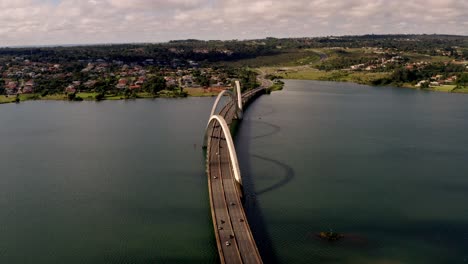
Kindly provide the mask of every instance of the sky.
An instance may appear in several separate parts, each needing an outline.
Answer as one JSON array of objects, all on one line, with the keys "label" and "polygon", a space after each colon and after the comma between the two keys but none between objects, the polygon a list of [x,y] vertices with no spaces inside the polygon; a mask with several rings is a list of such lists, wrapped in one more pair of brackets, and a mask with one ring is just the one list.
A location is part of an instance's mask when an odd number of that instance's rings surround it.
[{"label": "sky", "polygon": [[60,45],[67,44],[122,43],[153,42],[162,42],[179,39],[255,39],[267,37],[303,37],[375,34],[411,33],[468,35],[468,0],[462,0],[0,0],[0,46]]}]

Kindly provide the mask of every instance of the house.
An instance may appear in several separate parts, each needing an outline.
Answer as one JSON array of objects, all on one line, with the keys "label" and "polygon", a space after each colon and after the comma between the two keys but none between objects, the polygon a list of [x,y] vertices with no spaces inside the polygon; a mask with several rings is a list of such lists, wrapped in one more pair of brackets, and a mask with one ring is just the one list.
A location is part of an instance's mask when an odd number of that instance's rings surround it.
[{"label": "house", "polygon": [[76,91],[77,91],[75,86],[71,84],[72,85],[67,86],[65,90],[66,93],[76,93]]},{"label": "house", "polygon": [[188,60],[189,65],[193,67],[197,67],[200,65],[196,62],[191,60]]},{"label": "house", "polygon": [[5,86],[5,90],[7,95],[14,95],[18,93],[18,86],[17,88],[18,84],[15,82],[12,81],[8,82]]},{"label": "house", "polygon": [[195,48],[197,49],[193,49],[193,51],[194,53],[207,54],[209,53],[209,50],[207,49],[199,48]]},{"label": "house", "polygon": [[356,64],[358,65],[353,65],[349,68],[351,68],[351,70],[356,70],[361,68],[365,66],[365,64]]},{"label": "house", "polygon": [[126,79],[120,79],[118,82],[118,84],[116,86],[117,89],[126,89],[128,84],[128,80]]},{"label": "house", "polygon": [[444,83],[449,84],[454,83],[456,81],[457,77],[458,76],[450,76],[452,77],[448,77],[445,81],[444,79]]},{"label": "house", "polygon": [[415,86],[416,87],[421,87],[423,84],[429,82],[425,80],[421,80],[423,81],[419,81]]},{"label": "house", "polygon": [[27,94],[33,93],[34,91],[35,84],[33,80],[28,80],[30,81],[27,81],[24,85],[22,89],[22,93]]},{"label": "house", "polygon": [[88,81],[83,84],[85,88],[86,87],[88,89],[90,89],[94,87],[96,85],[97,81],[95,80],[90,80]]},{"label": "house", "polygon": [[443,75],[438,74],[438,75],[431,77],[435,80],[439,80],[442,79]]},{"label": "house", "polygon": [[214,83],[209,86],[212,88],[219,88],[228,89],[224,87],[226,87],[226,85],[224,83],[219,81],[219,82]]},{"label": "house", "polygon": [[176,79],[172,77],[167,76],[165,77],[164,78],[166,82],[166,85],[170,87],[173,86],[177,86],[178,83]]},{"label": "house", "polygon": [[136,80],[135,85],[140,85],[144,84],[145,80],[146,82],[146,77],[142,76],[140,77],[139,77],[137,81]]},{"label": "house", "polygon": [[87,67],[82,70],[82,72],[87,72],[91,71],[94,67],[95,66],[91,63],[88,63]]},{"label": "house", "polygon": [[131,90],[140,90],[141,89],[141,85],[138,85],[134,84],[136,85],[132,85],[128,88]]},{"label": "house", "polygon": [[188,87],[192,86],[194,82],[193,79],[194,78],[190,75],[186,75],[182,77],[182,82],[183,86]]}]

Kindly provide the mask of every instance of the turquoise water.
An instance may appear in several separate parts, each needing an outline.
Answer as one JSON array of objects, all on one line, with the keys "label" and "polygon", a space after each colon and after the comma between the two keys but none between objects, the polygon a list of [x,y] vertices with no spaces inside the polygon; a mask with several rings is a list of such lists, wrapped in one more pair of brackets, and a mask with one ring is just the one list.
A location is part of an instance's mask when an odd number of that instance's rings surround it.
[{"label": "turquoise water", "polygon": [[[468,263],[468,96],[349,84],[306,81],[287,81],[284,91],[262,96],[250,106],[236,135],[237,149],[246,191],[246,208],[254,234],[266,263]],[[128,101],[82,102],[29,102],[0,106],[0,263],[218,263],[218,258],[211,221],[203,152],[201,146],[205,126],[214,98],[189,98]],[[331,230],[345,234],[344,238],[335,244],[317,239],[317,233]]]},{"label": "turquoise water", "polygon": [[[244,177],[250,178],[246,183],[248,212],[260,247],[268,262],[291,263],[468,263],[468,96],[382,87],[371,87],[352,84],[305,81],[287,81],[283,91],[259,98],[249,109],[240,128],[237,139]],[[335,244],[317,239],[317,233],[331,230],[344,234],[344,238]]]}]

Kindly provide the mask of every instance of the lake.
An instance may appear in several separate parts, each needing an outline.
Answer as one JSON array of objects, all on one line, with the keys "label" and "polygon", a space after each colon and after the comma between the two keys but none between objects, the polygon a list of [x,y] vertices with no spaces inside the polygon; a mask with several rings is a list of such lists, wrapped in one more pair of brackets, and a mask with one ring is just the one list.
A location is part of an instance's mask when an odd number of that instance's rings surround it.
[{"label": "lake", "polygon": [[[289,80],[283,91],[262,96],[250,105],[235,137],[246,195],[246,210],[259,247],[266,263],[468,263],[468,96],[463,95],[341,83]],[[126,101],[83,102],[36,101],[0,106],[0,263],[217,263],[218,259],[210,212],[202,142],[204,130],[214,98],[187,98]],[[345,235],[340,241],[333,243],[320,240],[316,234],[331,230]]]},{"label": "lake", "polygon": [[[266,256],[270,263],[467,263],[468,257],[468,96],[455,94],[427,92],[400,88],[372,87],[346,83],[303,81],[287,81],[284,91],[261,97],[248,109],[237,136],[241,167],[250,180],[246,187],[250,195],[247,201],[249,216],[256,220],[251,222],[263,250],[271,253]],[[317,233],[331,231],[344,234],[343,240],[333,243],[318,239]]]},{"label": "lake", "polygon": [[0,106],[0,168],[0,263],[210,263],[218,260],[211,219],[203,153],[200,146],[213,98],[190,98],[125,101],[83,102],[79,103],[38,101]]}]

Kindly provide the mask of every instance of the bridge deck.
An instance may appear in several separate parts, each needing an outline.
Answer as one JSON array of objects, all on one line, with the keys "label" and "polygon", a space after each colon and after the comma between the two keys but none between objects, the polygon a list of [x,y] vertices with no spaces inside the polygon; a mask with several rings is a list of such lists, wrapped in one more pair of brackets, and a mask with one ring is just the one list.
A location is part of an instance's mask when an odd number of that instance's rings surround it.
[{"label": "bridge deck", "polygon": [[[216,122],[211,131],[208,131],[210,137],[207,148],[207,169],[211,209],[213,223],[215,231],[219,255],[222,263],[262,263],[262,261],[245,214],[241,199],[241,192],[239,186],[234,176],[227,145],[221,126]],[[230,102],[221,110],[220,115],[224,117],[229,126],[232,122],[236,111],[234,103]],[[243,104],[247,103],[250,99],[258,93],[263,91],[263,89],[256,89],[243,94],[242,98]]]}]

